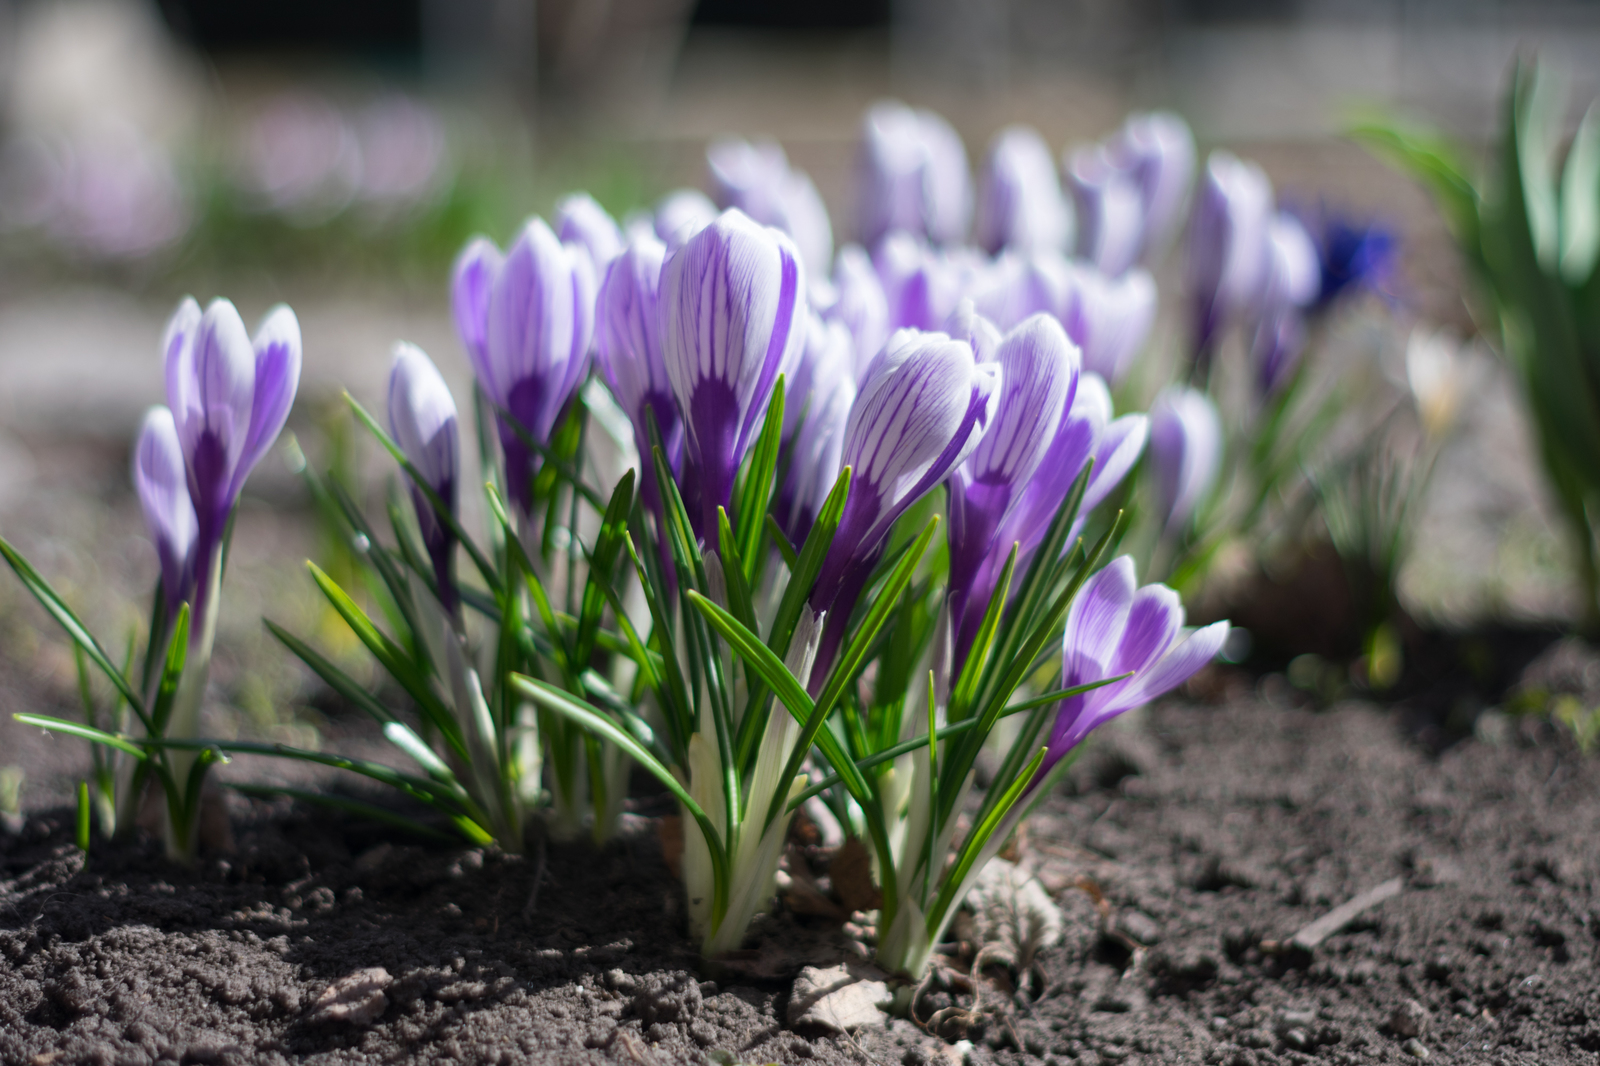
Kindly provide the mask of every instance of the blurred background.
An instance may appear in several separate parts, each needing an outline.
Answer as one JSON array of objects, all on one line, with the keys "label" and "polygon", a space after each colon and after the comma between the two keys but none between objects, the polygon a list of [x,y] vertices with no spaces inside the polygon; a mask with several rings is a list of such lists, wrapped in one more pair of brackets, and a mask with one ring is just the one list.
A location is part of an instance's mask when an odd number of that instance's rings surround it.
[{"label": "blurred background", "polygon": [[[1600,93],[1600,3],[1568,0],[206,0],[0,0],[0,529],[108,635],[136,626],[155,565],[127,479],[128,448],[144,407],[162,400],[157,338],[181,295],[231,297],[249,322],[286,300],[304,325],[306,378],[291,426],[314,462],[360,464],[338,397],[343,388],[375,404],[397,338],[421,344],[464,397],[470,377],[448,313],[448,271],[457,249],[477,232],[507,241],[520,220],[583,188],[619,219],[677,187],[704,185],[706,142],[721,135],[775,137],[818,185],[840,243],[853,235],[852,174],[863,109],[886,96],[943,113],[962,136],[973,164],[1002,126],[1030,123],[1057,152],[1111,134],[1131,109],[1170,108],[1188,119],[1203,153],[1220,145],[1262,163],[1285,203],[1335,202],[1398,233],[1404,317],[1471,337],[1457,257],[1429,201],[1414,184],[1341,135],[1355,118],[1377,109],[1422,116],[1478,148],[1493,135],[1512,58],[1531,53],[1565,71],[1581,101]],[[1416,612],[1432,620],[1566,618],[1568,569],[1508,374],[1494,364],[1480,376],[1417,535],[1426,544],[1402,584]],[[318,551],[308,503],[286,463],[266,462],[249,483],[213,682],[246,724],[212,723],[312,743],[327,726],[313,689],[261,635],[262,612],[302,629],[318,623],[310,585],[295,580],[292,562]],[[0,658],[14,683],[0,686],[1,736],[14,710],[73,705],[72,655],[11,580],[0,582]],[[1171,345],[1182,274],[1173,263],[1160,278],[1164,319],[1153,343]]]}]

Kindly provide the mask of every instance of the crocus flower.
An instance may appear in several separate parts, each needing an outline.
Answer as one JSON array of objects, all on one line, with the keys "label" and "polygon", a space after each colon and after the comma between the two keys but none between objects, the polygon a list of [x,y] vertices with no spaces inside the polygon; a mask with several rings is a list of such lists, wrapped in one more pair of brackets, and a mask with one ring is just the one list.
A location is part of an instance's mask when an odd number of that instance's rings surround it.
[{"label": "crocus flower", "polygon": [[1247,308],[1260,291],[1268,264],[1266,233],[1273,211],[1272,186],[1260,168],[1221,151],[1213,152],[1201,180],[1188,237],[1188,281],[1194,304],[1196,365],[1208,369],[1213,349],[1231,318]]},{"label": "crocus flower", "polygon": [[991,255],[1006,247],[1024,253],[1043,250],[1065,252],[1071,242],[1073,227],[1072,207],[1063,195],[1051,151],[1037,131],[1027,126],[1013,126],[1002,131],[992,144],[980,175],[976,219],[976,242]]},{"label": "crocus flower", "polygon": [[[428,486],[454,514],[457,509],[459,473],[457,408],[448,387],[427,354],[412,344],[400,343],[395,348],[388,386],[388,416],[392,437]],[[424,545],[433,564],[439,598],[449,612],[454,610],[457,601],[452,566],[454,536],[420,488],[412,483],[411,492]]]},{"label": "crocus flower", "polygon": [[970,603],[986,607],[1001,574],[1012,544],[1018,544],[1017,574],[1025,573],[1063,500],[1091,457],[1094,461],[1074,525],[1066,539],[1069,545],[1077,538],[1087,518],[1129,474],[1145,447],[1150,422],[1144,414],[1129,414],[1114,419],[1110,391],[1100,376],[1087,371],[1080,373],[1072,399],[1050,436],[1049,446],[1032,477],[1024,487],[994,539],[995,549],[984,559],[971,585]]},{"label": "crocus flower", "polygon": [[994,357],[1001,373],[993,422],[970,456],[952,472],[949,482],[949,591],[952,621],[959,626],[955,662],[958,670],[988,602],[969,598],[982,564],[999,549],[1010,549],[997,543],[997,535],[1051,445],[1052,435],[1070,406],[1078,381],[1080,356],[1058,321],[1050,315],[1037,313],[1001,338]]},{"label": "crocus flower", "polygon": [[603,277],[607,266],[624,250],[624,240],[621,230],[606,210],[585,191],[568,195],[557,204],[554,218],[556,235],[562,243],[579,245],[588,252],[597,278]]},{"label": "crocus flower", "polygon": [[1172,534],[1186,523],[1211,489],[1219,470],[1222,457],[1222,427],[1216,407],[1204,393],[1189,388],[1169,387],[1158,395],[1150,410],[1151,451],[1157,479],[1158,513],[1168,534]]},{"label": "crocus flower", "polygon": [[965,151],[959,136],[943,118],[929,111],[916,111],[895,100],[875,104],[864,116],[858,153],[858,234],[863,243],[872,249],[885,235],[898,230],[920,236],[937,245],[956,243],[965,238],[972,207],[972,195]]},{"label": "crocus flower", "polygon": [[1157,306],[1157,290],[1153,278],[1144,269],[1133,269],[1113,279],[1091,267],[1077,266],[1071,273],[1065,305],[1058,311],[1070,337],[1082,350],[1084,367],[1119,385],[1132,367],[1135,358],[1144,347],[1154,323]]},{"label": "crocus flower", "polygon": [[1103,147],[1095,146],[1076,151],[1070,156],[1067,167],[1067,177],[1077,205],[1078,228],[1077,253],[1106,274],[1115,277],[1127,270],[1137,261],[1144,239],[1144,207],[1140,188],[1134,175],[1117,167]]},{"label": "crocus flower", "polygon": [[737,207],[755,221],[782,230],[793,239],[811,278],[824,280],[833,256],[833,233],[827,210],[811,179],[802,171],[792,168],[781,146],[769,140],[753,144],[741,139],[726,139],[713,143],[706,152],[712,197],[721,209]]},{"label": "crocus flower", "polygon": [[608,270],[598,293],[596,332],[597,365],[609,389],[631,421],[642,467],[641,492],[647,505],[659,514],[660,498],[650,451],[649,416],[654,416],[668,464],[675,473],[681,468],[683,430],[662,353],[659,311],[659,288],[666,247],[651,233],[637,235]]},{"label": "crocus flower", "polygon": [[1285,382],[1296,364],[1305,340],[1304,309],[1315,300],[1320,290],[1321,275],[1317,252],[1304,228],[1294,216],[1281,211],[1267,227],[1267,268],[1258,302],[1257,321],[1251,347],[1259,396],[1270,396]]},{"label": "crocus flower", "polygon": [[181,603],[190,597],[193,581],[193,555],[198,533],[196,514],[189,495],[184,456],[172,414],[166,407],[157,406],[148,411],[142,423],[134,452],[132,474],[144,519],[160,560],[166,615],[169,622]]},{"label": "crocus flower", "polygon": [[812,673],[813,690],[819,690],[838,650],[846,621],[881,551],[883,539],[903,512],[971,455],[993,419],[999,383],[999,366],[976,363],[970,345],[941,333],[899,330],[866,371],[846,427],[841,463],[852,468],[851,488],[839,527],[809,599],[813,610],[829,612]]},{"label": "crocus flower", "polygon": [[773,503],[773,515],[794,545],[802,544],[838,475],[845,427],[856,394],[853,343],[849,332],[841,322],[829,322],[813,312],[808,323],[806,348],[796,369],[786,398],[784,439],[789,452],[786,474]]},{"label": "crocus flower", "polygon": [[978,312],[1004,330],[1009,330],[1033,314],[1046,312],[1064,320],[1074,277],[1080,268],[1057,252],[1041,251],[1025,256],[1007,251],[997,257],[969,286],[968,292]]},{"label": "crocus flower", "polygon": [[890,333],[888,303],[879,276],[870,258],[860,246],[852,244],[840,249],[835,261],[833,279],[833,299],[823,313],[827,319],[843,323],[852,334],[855,359],[852,375],[857,381],[870,362],[882,349]]},{"label": "crocus flower", "polygon": [[1073,687],[1133,672],[1133,676],[1063,700],[1058,707],[1036,783],[1096,727],[1127,711],[1146,704],[1182,684],[1212,660],[1222,648],[1230,627],[1225,620],[1187,633],[1184,628],[1185,613],[1177,592],[1160,583],[1137,588],[1133,558],[1122,555],[1088,580],[1070,605],[1063,638],[1062,688]]},{"label": "crocus flower", "polygon": [[673,250],[718,217],[716,205],[704,193],[694,189],[680,189],[666,195],[658,202],[654,217],[655,234]]},{"label": "crocus flower", "polygon": [[1140,244],[1140,261],[1150,264],[1165,251],[1181,226],[1195,166],[1195,148],[1192,134],[1182,118],[1170,112],[1153,112],[1131,115],[1108,146],[1110,157],[1119,168],[1133,176],[1139,188],[1142,206],[1143,232]]},{"label": "crocus flower", "polygon": [[1319,254],[1321,283],[1312,307],[1324,308],[1345,293],[1363,289],[1386,295],[1392,286],[1398,255],[1398,239],[1390,229],[1375,221],[1362,223],[1325,210],[1319,220],[1307,220],[1307,229],[1313,233]]},{"label": "crocus flower", "polygon": [[1413,330],[1408,341],[1405,359],[1406,383],[1411,393],[1424,431],[1433,441],[1441,440],[1455,423],[1471,381],[1462,349],[1447,331],[1432,332],[1419,328]]},{"label": "crocus flower", "polygon": [[793,242],[780,231],[757,224],[736,209],[730,209],[667,256],[661,275],[659,315],[663,362],[686,427],[685,476],[699,500],[700,535],[716,529],[716,508],[729,506],[735,472],[757,434],[778,375],[798,359],[805,341],[804,271]]},{"label": "crocus flower", "polygon": [[285,421],[297,390],[301,366],[301,341],[298,323],[292,311],[281,304],[267,314],[252,341],[232,303],[215,299],[203,313],[193,298],[183,300],[169,321],[163,343],[169,405],[185,461],[187,485],[198,523],[194,575],[198,588],[193,609],[198,616],[209,606],[210,576],[231,512],[248,474],[275,440]]},{"label": "crocus flower", "polygon": [[508,495],[525,513],[530,505],[531,480],[538,467],[537,457],[517,432],[517,424],[536,442],[547,441],[563,407],[586,375],[593,328],[596,282],[589,254],[577,245],[563,245],[542,219],[530,219],[504,257],[492,243],[481,237],[467,246],[455,265],[453,299],[456,323],[476,375],[489,399],[501,410],[499,433],[505,457]]}]

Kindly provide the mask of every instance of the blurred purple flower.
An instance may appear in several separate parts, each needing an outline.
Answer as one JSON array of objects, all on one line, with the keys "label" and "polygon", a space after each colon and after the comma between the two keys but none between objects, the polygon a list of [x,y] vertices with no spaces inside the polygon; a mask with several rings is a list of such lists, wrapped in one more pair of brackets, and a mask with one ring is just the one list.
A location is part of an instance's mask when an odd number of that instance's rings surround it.
[{"label": "blurred purple flower", "polygon": [[782,148],[772,140],[753,143],[740,139],[727,139],[712,143],[707,153],[712,198],[720,208],[737,207],[757,222],[782,230],[793,239],[810,277],[818,281],[825,280],[833,257],[833,233],[827,210],[809,175],[791,167]]},{"label": "blurred purple flower", "polygon": [[1039,251],[1065,252],[1072,241],[1074,219],[1070,202],[1064,197],[1051,151],[1037,131],[1027,126],[1014,126],[1001,131],[992,144],[980,175],[976,222],[976,243],[992,255],[1005,248],[1024,253]]},{"label": "blurred purple flower", "polygon": [[586,192],[576,192],[565,197],[557,204],[554,218],[556,235],[563,244],[574,244],[583,247],[589,254],[597,279],[604,277],[607,267],[624,250],[625,244],[622,232],[607,211]]},{"label": "blurred purple flower", "polygon": [[941,326],[955,308],[965,287],[962,267],[943,252],[934,249],[907,233],[897,231],[888,235],[878,247],[875,263],[888,308],[888,322],[891,330],[904,328],[934,330]]},{"label": "blurred purple flower", "polygon": [[1079,227],[1077,243],[1078,254],[1109,276],[1117,277],[1130,268],[1138,259],[1145,237],[1145,208],[1136,175],[1118,168],[1104,147],[1094,146],[1072,152],[1067,167],[1067,177],[1075,198]]},{"label": "blurred purple flower", "polygon": [[518,436],[510,417],[536,442],[547,442],[562,410],[587,373],[594,318],[596,282],[589,254],[577,245],[563,245],[542,219],[532,218],[503,257],[491,241],[478,237],[462,252],[455,266],[452,298],[457,327],[478,380],[489,400],[504,413],[498,420],[510,499],[526,512],[530,504],[531,480],[539,465],[534,451]]},{"label": "blurred purple flower", "polygon": [[1225,151],[1212,152],[1200,183],[1188,238],[1188,281],[1194,304],[1194,350],[1197,367],[1207,370],[1216,344],[1232,318],[1248,308],[1261,289],[1268,266],[1267,230],[1273,214],[1273,187],[1258,166],[1241,161]]},{"label": "blurred purple flower", "polygon": [[1148,339],[1155,320],[1157,305],[1157,290],[1153,278],[1144,269],[1134,269],[1112,279],[1091,267],[1081,266],[1072,271],[1065,307],[1059,311],[1068,334],[1082,349],[1084,368],[1100,375],[1115,386],[1122,382]]},{"label": "blurred purple flower", "polygon": [[1324,209],[1319,216],[1302,215],[1302,222],[1313,236],[1321,268],[1321,285],[1312,306],[1317,309],[1324,308],[1344,294],[1364,289],[1386,296],[1390,294],[1398,261],[1399,241],[1394,232],[1377,221],[1361,222]]},{"label": "blurred purple flower", "polygon": [[1189,388],[1169,387],[1158,395],[1150,410],[1150,435],[1151,457],[1155,469],[1159,516],[1167,534],[1172,534],[1188,522],[1211,489],[1220,470],[1223,446],[1222,427],[1216,407],[1204,393]]},{"label": "blurred purple flower", "polygon": [[1088,580],[1070,605],[1064,633],[1061,687],[1068,688],[1133,672],[1133,676],[1063,700],[1058,706],[1043,765],[1034,780],[1036,784],[1096,727],[1123,713],[1150,702],[1188,680],[1220,652],[1230,629],[1226,621],[1184,632],[1185,613],[1177,592],[1160,583],[1137,588],[1133,558],[1122,555]]},{"label": "blurred purple flower", "polygon": [[969,287],[969,294],[978,312],[1004,330],[1009,330],[1033,314],[1046,312],[1064,320],[1074,277],[1079,268],[1057,252],[1044,251],[1026,255],[1004,252],[982,270]]},{"label": "blurred purple flower", "polygon": [[904,231],[939,245],[958,243],[965,238],[972,209],[972,194],[965,150],[958,134],[944,119],[930,111],[914,110],[897,101],[883,101],[870,108],[863,118],[857,162],[858,182],[858,234],[863,244],[872,249],[890,232]]},{"label": "blurred purple flower", "polygon": [[1316,249],[1301,223],[1292,215],[1281,211],[1269,224],[1267,238],[1268,265],[1258,305],[1251,351],[1259,396],[1270,396],[1286,381],[1297,363],[1305,341],[1304,309],[1315,300],[1320,289],[1321,273]]},{"label": "blurred purple flower", "polygon": [[852,484],[841,522],[810,597],[812,610],[829,612],[811,677],[814,691],[830,669],[852,609],[881,552],[883,539],[900,515],[973,453],[993,419],[1001,373],[996,365],[976,363],[970,345],[938,332],[896,331],[881,354],[872,361],[861,383],[846,426],[841,463],[852,468]]},{"label": "blurred purple flower", "polygon": [[368,105],[356,119],[355,132],[360,169],[359,196],[370,204],[393,209],[416,205],[436,193],[445,183],[448,162],[444,129],[435,111],[403,94],[389,94]]},{"label": "blurred purple flower", "polygon": [[285,422],[297,390],[301,367],[301,338],[297,319],[288,307],[280,305],[267,313],[252,342],[234,306],[225,299],[214,300],[203,314],[193,298],[185,298],[169,320],[163,342],[168,402],[185,462],[187,486],[196,517],[197,535],[193,575],[198,587],[193,609],[198,616],[206,606],[211,564],[225,534],[228,519],[247,476],[274,441]]},{"label": "blurred purple flower", "polygon": [[1119,168],[1132,175],[1140,190],[1143,223],[1139,254],[1139,260],[1149,265],[1164,253],[1181,227],[1195,167],[1195,148],[1192,134],[1182,118],[1170,112],[1151,112],[1131,115],[1108,145],[1109,156]]},{"label": "blurred purple flower", "polygon": [[835,261],[831,302],[823,312],[828,320],[842,322],[852,335],[854,359],[851,378],[858,380],[870,362],[882,349],[890,334],[889,309],[882,283],[870,258],[860,246],[852,244],[840,249]]},{"label": "blurred purple flower", "polygon": [[148,411],[142,423],[135,447],[132,474],[144,519],[158,554],[166,618],[170,622],[182,602],[190,598],[194,580],[194,550],[198,535],[197,517],[189,495],[184,455],[172,414],[165,406],[155,406]]},{"label": "blurred purple flower", "polygon": [[669,251],[674,250],[717,218],[719,213],[714,203],[703,193],[698,190],[685,188],[669,193],[658,202],[653,221],[656,234],[667,246]]},{"label": "blurred purple flower", "polygon": [[756,223],[732,208],[667,255],[661,278],[659,315],[663,356],[669,381],[686,425],[685,481],[699,502],[697,534],[708,537],[716,528],[718,507],[729,506],[735,473],[760,428],[777,376],[797,361],[805,343],[805,274],[793,242],[780,231]]},{"label": "blurred purple flower", "polygon": [[[410,462],[453,515],[457,512],[459,473],[457,408],[448,387],[427,354],[412,344],[400,343],[395,349],[388,387],[388,417],[392,436]],[[452,563],[454,536],[417,485],[409,485],[423,542],[434,568],[438,595],[447,611],[454,612],[457,602]]]},{"label": "blurred purple flower", "polygon": [[969,458],[953,470],[948,481],[949,594],[952,623],[957,627],[955,670],[959,672],[987,605],[989,589],[981,600],[972,593],[981,568],[992,556],[1008,554],[1011,545],[998,540],[998,535],[1051,446],[1053,434],[1071,405],[1079,377],[1080,355],[1055,317],[1040,313],[1027,319],[1000,339],[994,358],[1001,374],[993,421]]},{"label": "blurred purple flower", "polygon": [[666,253],[666,246],[649,233],[637,236],[608,268],[597,299],[596,344],[597,364],[611,392],[631,421],[641,464],[641,494],[648,508],[660,515],[661,498],[652,462],[648,420],[653,413],[669,468],[676,474],[682,468],[683,428],[662,354],[659,295],[662,268]]},{"label": "blurred purple flower", "polygon": [[360,184],[362,175],[361,149],[356,135],[339,111],[325,100],[310,94],[286,94],[276,97],[246,122],[237,154],[238,179],[242,187],[270,210],[285,212],[306,223],[331,217],[348,204]]}]

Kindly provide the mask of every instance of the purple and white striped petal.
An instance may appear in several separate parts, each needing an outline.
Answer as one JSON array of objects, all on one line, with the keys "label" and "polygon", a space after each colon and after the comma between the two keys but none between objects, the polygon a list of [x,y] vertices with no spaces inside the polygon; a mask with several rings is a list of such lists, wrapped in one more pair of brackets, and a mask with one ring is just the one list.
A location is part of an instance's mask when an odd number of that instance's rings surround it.
[{"label": "purple and white striped petal", "polygon": [[835,261],[833,278],[834,298],[823,314],[830,320],[842,322],[852,334],[855,363],[851,374],[858,381],[872,359],[882,350],[890,332],[888,304],[881,281],[871,259],[861,246],[852,244],[841,248]]},{"label": "purple and white striped petal", "polygon": [[193,559],[198,533],[196,513],[189,495],[184,455],[172,414],[165,406],[150,408],[143,420],[134,450],[132,476],[147,529],[156,548],[162,574],[162,590],[169,622],[180,604],[192,596],[193,576]]},{"label": "purple and white striped petal", "polygon": [[1025,126],[1014,126],[1001,131],[992,144],[980,175],[976,223],[976,242],[991,255],[1007,248],[1023,253],[1041,251],[1066,252],[1074,235],[1072,206],[1063,194],[1051,150],[1035,129]]},{"label": "purple and white striped petal", "polygon": [[[392,436],[411,463],[454,514],[457,508],[459,477],[458,419],[456,406],[446,383],[428,356],[414,345],[400,343],[395,348],[388,389],[388,416]],[[430,501],[415,485],[409,486],[423,540],[434,567],[439,597],[448,610],[454,608],[456,601],[451,562],[454,538],[448,526],[438,518]]]},{"label": "purple and white striped petal", "polygon": [[472,239],[457,258],[452,271],[452,310],[457,330],[477,379],[486,384],[492,377],[487,349],[488,313],[491,290],[503,262],[503,255],[494,243],[483,237]]},{"label": "purple and white striped petal", "polygon": [[625,248],[623,236],[616,222],[596,200],[586,192],[577,192],[564,197],[557,205],[554,217],[556,235],[563,244],[582,246],[588,253],[596,276],[603,277],[607,267]]},{"label": "purple and white striped petal", "polygon": [[845,428],[856,394],[853,345],[848,330],[839,322],[825,322],[813,314],[808,330],[807,349],[785,403],[785,417],[790,453],[786,476],[774,502],[774,515],[793,544],[802,544],[839,473]]},{"label": "purple and white striped petal", "polygon": [[792,241],[779,231],[757,224],[733,208],[668,255],[662,272],[659,309],[663,355],[669,380],[686,424],[686,463],[690,465],[701,497],[700,534],[715,528],[716,508],[729,506],[735,473],[758,430],[778,375],[797,360],[805,342],[804,270]]},{"label": "purple and white striped petal", "polygon": [[1220,417],[1212,401],[1203,393],[1189,388],[1169,387],[1158,395],[1150,410],[1151,458],[1155,467],[1159,512],[1165,529],[1170,535],[1187,523],[1212,488],[1220,468],[1223,441]]},{"label": "purple and white striped petal", "polygon": [[[232,489],[249,434],[254,400],[256,356],[249,336],[233,303],[220,298],[212,302],[183,341],[169,347],[168,399],[186,462],[191,497],[194,502],[203,541],[210,545],[219,538],[234,500]],[[187,301],[174,317],[188,320]],[[169,325],[169,346],[175,331]]]},{"label": "purple and white striped petal", "polygon": [[1160,584],[1137,588],[1132,558],[1123,555],[1087,581],[1070,607],[1063,639],[1062,687],[1071,687],[1134,671],[1134,675],[1062,701],[1057,709],[1045,760],[1035,784],[1098,725],[1163,695],[1203,668],[1221,649],[1230,626],[1222,621],[1183,636],[1184,612],[1176,592]]},{"label": "purple and white striped petal", "polygon": [[930,331],[941,326],[955,309],[965,287],[960,267],[943,253],[936,251],[909,234],[897,231],[888,235],[880,244],[875,263],[888,307],[888,320],[891,330],[907,328]]},{"label": "purple and white striped petal", "polygon": [[289,306],[280,304],[272,309],[263,320],[252,341],[255,357],[255,377],[250,426],[240,462],[231,487],[232,494],[237,497],[247,477],[276,439],[285,423],[297,393],[302,364],[301,332],[297,318]]}]

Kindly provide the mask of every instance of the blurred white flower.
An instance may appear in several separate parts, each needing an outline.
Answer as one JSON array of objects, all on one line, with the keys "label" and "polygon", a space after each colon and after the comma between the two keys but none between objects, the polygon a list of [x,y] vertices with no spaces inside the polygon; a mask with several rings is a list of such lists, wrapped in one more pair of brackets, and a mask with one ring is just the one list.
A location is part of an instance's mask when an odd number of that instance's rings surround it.
[{"label": "blurred white flower", "polygon": [[1413,331],[1408,341],[1405,360],[1407,381],[1424,430],[1431,439],[1439,440],[1448,432],[1457,419],[1470,375],[1465,356],[1459,343],[1446,330],[1430,331],[1419,327]]}]

